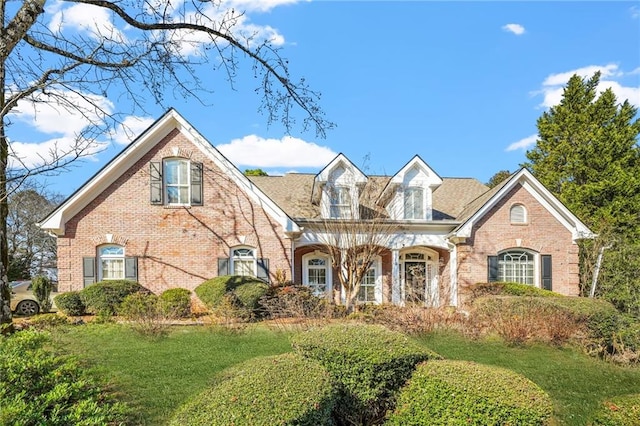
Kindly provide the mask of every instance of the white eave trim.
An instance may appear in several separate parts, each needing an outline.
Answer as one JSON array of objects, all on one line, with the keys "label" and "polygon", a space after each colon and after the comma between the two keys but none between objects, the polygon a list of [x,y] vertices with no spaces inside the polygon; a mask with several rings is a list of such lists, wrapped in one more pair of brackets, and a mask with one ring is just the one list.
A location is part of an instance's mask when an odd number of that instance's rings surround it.
[{"label": "white eave trim", "polygon": [[283,232],[296,232],[300,230],[297,224],[279,207],[245,176],[228,160],[216,149],[174,109],[170,109],[160,118],[139,136],[117,156],[73,194],[46,218],[40,225],[42,229],[60,236],[64,234],[66,221],[76,215],[118,178],[128,170],[154,146],[172,131],[176,129],[184,135],[208,157],[240,187],[255,202],[283,227]]},{"label": "white eave trim", "polygon": [[571,232],[573,241],[594,238],[595,234],[581,221],[545,187],[526,169],[523,168],[511,177],[508,182],[465,222],[456,230],[452,234],[452,236],[464,238],[469,238],[474,225],[488,212],[510,191],[519,184],[526,190],[542,205],[566,228]]}]

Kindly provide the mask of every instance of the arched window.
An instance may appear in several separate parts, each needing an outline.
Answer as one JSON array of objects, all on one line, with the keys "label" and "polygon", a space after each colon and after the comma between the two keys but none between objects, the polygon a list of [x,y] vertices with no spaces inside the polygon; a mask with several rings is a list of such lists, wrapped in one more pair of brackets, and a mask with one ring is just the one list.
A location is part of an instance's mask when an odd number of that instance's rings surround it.
[{"label": "arched window", "polygon": [[510,212],[510,222],[513,224],[522,224],[527,223],[527,215],[526,208],[521,204],[516,204],[511,207]]},{"label": "arched window", "polygon": [[320,296],[327,294],[331,287],[331,262],[328,256],[318,253],[311,253],[303,256],[303,284],[309,286],[315,295]]},{"label": "arched window", "polygon": [[117,245],[106,245],[98,248],[99,280],[116,280],[125,278],[125,256],[124,247]]},{"label": "arched window", "polygon": [[535,254],[524,250],[511,250],[498,254],[498,281],[505,282],[513,282],[531,285],[535,285]]},{"label": "arched window", "polygon": [[233,249],[231,253],[231,260],[232,264],[231,269],[233,271],[233,275],[248,276],[256,276],[256,262],[255,249],[248,247],[239,247]]}]

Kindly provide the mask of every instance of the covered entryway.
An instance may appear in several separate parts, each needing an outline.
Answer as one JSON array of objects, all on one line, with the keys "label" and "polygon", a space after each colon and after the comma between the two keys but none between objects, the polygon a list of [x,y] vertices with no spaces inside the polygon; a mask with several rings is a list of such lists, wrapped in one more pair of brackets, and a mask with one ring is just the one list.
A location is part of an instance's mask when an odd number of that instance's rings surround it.
[{"label": "covered entryway", "polygon": [[402,300],[405,305],[418,305],[422,306],[435,307],[439,306],[438,273],[438,263],[439,257],[437,252],[423,247],[415,247],[404,250],[400,252],[400,264],[401,282]]}]

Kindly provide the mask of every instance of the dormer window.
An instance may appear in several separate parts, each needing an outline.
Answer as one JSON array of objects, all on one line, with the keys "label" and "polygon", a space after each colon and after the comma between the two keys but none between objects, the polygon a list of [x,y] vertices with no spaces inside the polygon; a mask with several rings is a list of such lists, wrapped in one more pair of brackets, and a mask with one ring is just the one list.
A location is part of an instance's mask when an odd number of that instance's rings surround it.
[{"label": "dormer window", "polygon": [[409,187],[404,189],[404,219],[425,219],[424,196],[424,189],[420,187]]},{"label": "dormer window", "polygon": [[347,219],[352,217],[351,206],[352,202],[351,189],[345,186],[338,186],[330,189],[330,214],[331,218]]}]

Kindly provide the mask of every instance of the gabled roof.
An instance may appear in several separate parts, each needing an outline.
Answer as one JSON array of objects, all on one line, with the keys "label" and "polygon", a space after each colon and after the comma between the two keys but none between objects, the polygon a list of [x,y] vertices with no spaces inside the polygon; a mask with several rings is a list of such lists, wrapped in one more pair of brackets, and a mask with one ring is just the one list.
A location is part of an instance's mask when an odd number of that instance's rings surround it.
[{"label": "gabled roof", "polygon": [[275,220],[282,226],[285,232],[299,232],[299,227],[281,208],[268,197],[214,147],[189,123],[176,111],[176,110],[171,108],[125,148],[122,152],[107,164],[43,220],[40,224],[41,228],[58,235],[63,235],[66,222],[85,207],[101,193],[107,189],[109,185],[128,170],[170,132],[176,129],[198,148],[239,186],[252,200],[258,204]]},{"label": "gabled roof", "polygon": [[427,178],[425,185],[429,187],[433,190],[442,184],[443,180],[419,155],[416,155],[408,162],[394,175],[390,179],[388,183],[382,191],[379,198],[380,200],[384,200],[388,196],[388,192],[405,182],[408,173],[414,169],[420,170]]},{"label": "gabled roof", "polygon": [[562,224],[572,233],[573,240],[589,238],[594,238],[595,234],[563,204],[533,176],[529,170],[522,168],[500,184],[483,194],[475,200],[468,204],[458,218],[463,222],[452,232],[451,236],[466,238],[470,237],[474,225],[498,203],[504,196],[518,185],[523,187]]}]

